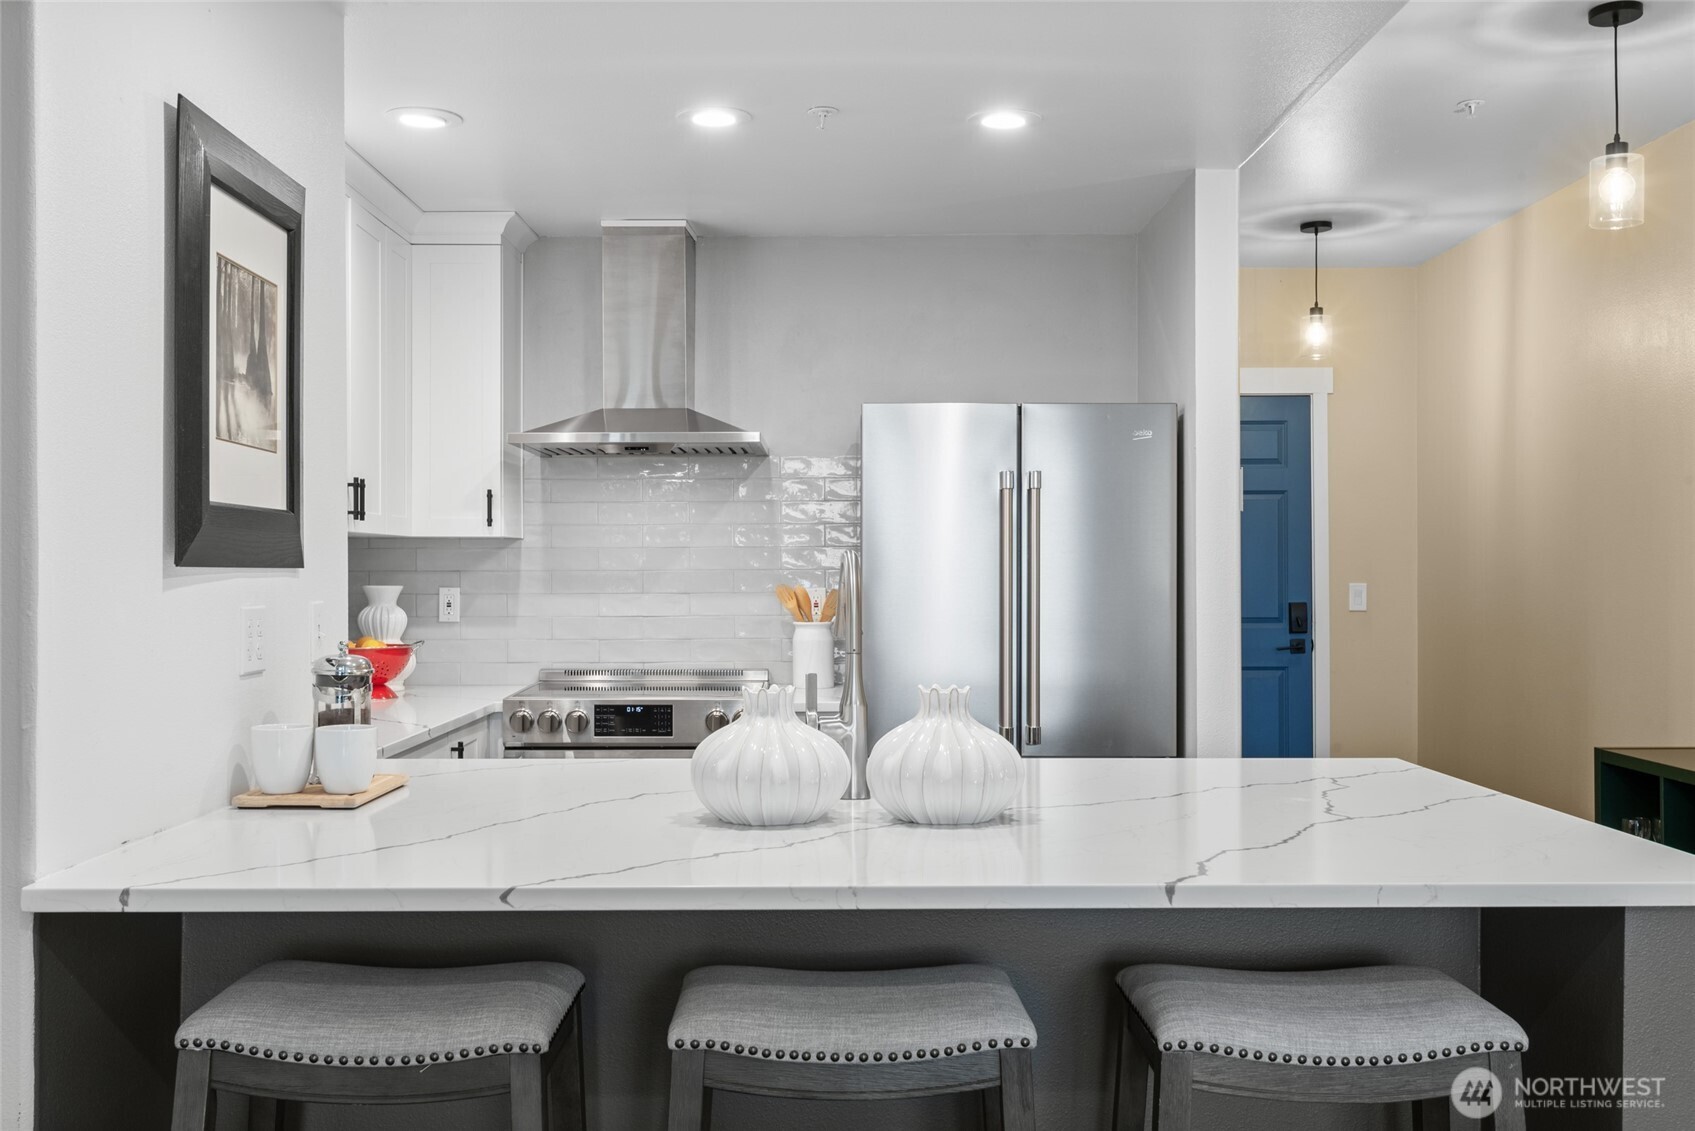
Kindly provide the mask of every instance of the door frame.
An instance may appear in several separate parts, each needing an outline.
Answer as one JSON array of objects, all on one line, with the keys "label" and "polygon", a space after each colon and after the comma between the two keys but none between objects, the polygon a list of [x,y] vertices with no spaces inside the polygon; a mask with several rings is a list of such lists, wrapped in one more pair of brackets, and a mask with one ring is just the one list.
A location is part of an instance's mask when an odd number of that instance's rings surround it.
[{"label": "door frame", "polygon": [[1239,396],[1308,396],[1310,411],[1310,473],[1312,496],[1312,529],[1311,568],[1314,614],[1311,618],[1313,709],[1313,757],[1326,759],[1331,753],[1331,674],[1329,617],[1331,601],[1329,548],[1328,397],[1334,392],[1332,367],[1258,367],[1239,370]]}]

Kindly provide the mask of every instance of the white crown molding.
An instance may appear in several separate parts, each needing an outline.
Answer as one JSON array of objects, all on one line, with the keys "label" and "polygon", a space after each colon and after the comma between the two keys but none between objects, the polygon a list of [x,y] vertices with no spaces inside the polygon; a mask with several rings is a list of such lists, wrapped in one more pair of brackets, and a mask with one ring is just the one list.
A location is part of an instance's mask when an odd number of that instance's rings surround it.
[{"label": "white crown molding", "polygon": [[480,212],[428,212],[422,214],[411,236],[413,244],[508,244],[521,253],[537,240],[537,235],[515,212],[503,211]]},{"label": "white crown molding", "polygon": [[347,187],[384,223],[409,240],[424,212],[402,191],[351,147],[345,147],[345,179]]}]

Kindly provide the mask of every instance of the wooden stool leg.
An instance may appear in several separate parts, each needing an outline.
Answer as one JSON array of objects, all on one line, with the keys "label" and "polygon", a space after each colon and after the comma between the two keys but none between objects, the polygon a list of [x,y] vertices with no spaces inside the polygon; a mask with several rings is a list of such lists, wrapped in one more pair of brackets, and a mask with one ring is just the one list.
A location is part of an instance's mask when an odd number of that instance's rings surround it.
[{"label": "wooden stool leg", "polygon": [[1004,1050],[1000,1053],[1001,1087],[1001,1120],[1003,1131],[1036,1131],[1033,1071],[1030,1051],[1026,1049]]},{"label": "wooden stool leg", "polygon": [[1003,1131],[1002,1118],[1002,1093],[999,1085],[979,1091],[981,1116],[983,1131]]},{"label": "wooden stool leg", "polygon": [[1191,1114],[1193,1054],[1186,1052],[1170,1052],[1161,1054],[1155,1076],[1155,1131],[1190,1131]]},{"label": "wooden stool leg", "polygon": [[1515,1051],[1491,1052],[1488,1056],[1489,1068],[1501,1082],[1502,1092],[1500,1103],[1493,1117],[1494,1131],[1525,1131],[1524,1109],[1518,1105],[1517,1085],[1522,1073],[1522,1055]]},{"label": "wooden stool leg", "polygon": [[1118,1072],[1115,1087],[1113,1128],[1117,1131],[1144,1131],[1146,1124],[1149,1075],[1151,1068],[1147,1055],[1130,1030],[1127,1004],[1125,1018],[1119,1034]]},{"label": "wooden stool leg", "polygon": [[1452,1107],[1450,1099],[1446,1096],[1412,1102],[1414,1131],[1449,1131],[1450,1124],[1449,1117]]},{"label": "wooden stool leg", "polygon": [[549,1131],[587,1131],[586,1110],[586,1088],[584,1074],[580,1000],[573,1006],[565,1022],[562,1047],[558,1049],[550,1069],[547,1084]]},{"label": "wooden stool leg", "polygon": [[546,1131],[544,1113],[545,1100],[542,1079],[540,1056],[536,1054],[514,1054],[509,1056],[510,1068],[511,1131]]},{"label": "wooden stool leg", "polygon": [[706,1125],[704,1106],[705,1099],[704,1070],[705,1052],[690,1050],[680,1050],[672,1052],[672,1064],[668,1124],[668,1131],[703,1131]]},{"label": "wooden stool leg", "polygon": [[210,1073],[211,1051],[179,1049],[174,1091],[172,1131],[205,1131],[210,1126],[211,1102]]}]

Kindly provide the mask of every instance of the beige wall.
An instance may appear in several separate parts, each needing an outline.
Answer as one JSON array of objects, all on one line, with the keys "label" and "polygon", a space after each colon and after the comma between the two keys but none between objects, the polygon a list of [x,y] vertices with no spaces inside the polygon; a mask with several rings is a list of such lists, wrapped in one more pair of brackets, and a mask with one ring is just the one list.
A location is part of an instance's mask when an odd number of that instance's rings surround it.
[{"label": "beige wall", "polygon": [[1647,224],[1625,232],[1593,232],[1585,226],[1586,182],[1576,182],[1419,268],[1419,760],[1434,768],[1587,817],[1592,809],[1592,746],[1695,743],[1695,123],[1645,146],[1649,187]]},{"label": "beige wall", "polygon": [[[1327,604],[1331,625],[1332,755],[1416,758],[1418,747],[1417,373],[1416,269],[1327,269],[1321,273],[1321,297],[1334,328],[1334,392],[1329,399],[1331,581]],[[1295,354],[1312,294],[1311,270],[1249,269],[1240,273],[1241,363],[1244,367],[1278,367],[1308,364]],[[1369,610],[1347,613],[1347,582],[1362,581],[1369,585]]]}]

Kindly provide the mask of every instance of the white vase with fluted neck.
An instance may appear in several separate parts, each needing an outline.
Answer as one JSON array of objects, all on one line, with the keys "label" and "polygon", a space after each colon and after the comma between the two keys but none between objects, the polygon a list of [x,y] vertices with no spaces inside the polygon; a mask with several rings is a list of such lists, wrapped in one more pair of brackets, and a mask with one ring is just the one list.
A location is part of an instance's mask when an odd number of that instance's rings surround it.
[{"label": "white vase with fluted neck", "polygon": [[358,614],[357,621],[361,634],[391,644],[401,643],[409,619],[398,603],[403,586],[393,585],[368,585],[363,587],[368,603]]},{"label": "white vase with fluted neck", "polygon": [[847,755],[836,741],[803,723],[794,713],[794,686],[779,686],[745,691],[741,717],[708,736],[697,747],[690,762],[693,788],[704,805],[721,820],[738,825],[775,826],[808,824],[825,816],[840,800],[852,775]]},{"label": "white vase with fluted neck", "polygon": [[984,823],[1002,814],[1023,784],[1023,759],[1008,740],[970,715],[969,687],[919,686],[919,714],[888,732],[875,746],[868,761],[867,780],[872,797],[899,820],[928,825],[969,825]]}]

